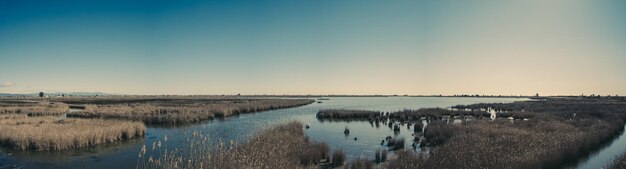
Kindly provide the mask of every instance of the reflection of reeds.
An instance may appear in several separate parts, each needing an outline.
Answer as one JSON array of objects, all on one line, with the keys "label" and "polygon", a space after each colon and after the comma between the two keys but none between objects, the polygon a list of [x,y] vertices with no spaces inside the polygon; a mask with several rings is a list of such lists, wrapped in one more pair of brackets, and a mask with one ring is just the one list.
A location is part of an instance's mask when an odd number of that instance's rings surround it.
[{"label": "reflection of reeds", "polygon": [[112,120],[88,119],[70,119],[57,120],[57,117],[44,116],[36,117],[29,117],[25,115],[2,115],[0,118],[0,143],[18,149],[47,150],[59,150],[90,146],[103,143],[115,142],[144,135],[145,129],[144,123]]},{"label": "reflection of reeds", "polygon": [[[141,151],[138,166],[137,168],[206,168],[212,169],[233,168],[313,168],[317,165],[321,165],[321,162],[328,160],[328,146],[323,143],[310,142],[304,134],[301,122],[291,122],[268,128],[250,137],[245,143],[241,144],[234,143],[228,144],[221,142],[213,145],[209,140],[208,135],[198,134],[192,134],[187,146],[171,150],[158,146],[148,146],[145,151]],[[154,152],[161,152],[161,155],[154,155]]]},{"label": "reflection of reeds", "polygon": [[129,103],[119,104],[87,105],[85,110],[80,112],[73,112],[68,114],[68,116],[75,117],[100,118],[104,118],[125,119],[142,121],[153,124],[180,124],[197,122],[214,118],[215,117],[225,117],[239,114],[301,106],[314,102],[314,100],[306,99],[242,99],[220,100],[164,100],[152,102]]},{"label": "reflection of reeds", "polygon": [[387,152],[388,154],[387,150],[385,150],[377,149],[375,152],[375,157],[374,162],[378,163],[385,162],[387,158]]},{"label": "reflection of reeds", "polygon": [[402,137],[398,137],[400,138],[392,138],[389,140],[387,145],[390,149],[391,150],[395,151],[398,150],[403,150],[405,145],[405,139]]}]

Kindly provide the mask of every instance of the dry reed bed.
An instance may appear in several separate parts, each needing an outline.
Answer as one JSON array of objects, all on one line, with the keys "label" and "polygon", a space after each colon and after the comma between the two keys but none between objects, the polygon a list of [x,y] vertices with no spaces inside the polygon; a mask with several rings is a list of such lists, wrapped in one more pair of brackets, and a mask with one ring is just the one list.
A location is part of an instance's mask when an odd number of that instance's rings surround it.
[{"label": "dry reed bed", "polygon": [[461,117],[465,116],[478,117],[488,117],[491,115],[484,111],[473,111],[455,110],[451,110],[440,108],[421,108],[423,109],[413,110],[407,109],[399,111],[393,112],[386,112],[363,110],[330,109],[320,110],[316,115],[318,119],[341,120],[364,120],[366,119],[371,121],[378,120],[383,120],[383,121],[387,119],[399,121],[414,121],[422,118],[433,119],[440,119],[446,116],[457,116]]},{"label": "dry reed bed", "polygon": [[544,98],[540,100],[532,101],[521,101],[510,103],[484,103],[468,105],[461,105],[453,106],[453,108],[478,110],[485,109],[493,109],[497,111],[505,111],[509,112],[516,111],[521,112],[546,113],[567,118],[578,117],[604,118],[608,117],[610,118],[615,114],[626,113],[626,97],[556,97],[554,98]]},{"label": "dry reed bed", "polygon": [[[309,141],[304,133],[300,122],[292,122],[270,127],[252,136],[243,144],[231,143],[228,145],[222,142],[218,143],[217,145],[211,144],[209,136],[194,132],[189,140],[188,146],[171,150],[160,146],[161,141],[151,146],[144,147],[139,154],[139,159],[138,168],[166,168],[170,169],[183,168],[206,168],[211,169],[234,168],[315,168],[322,165],[321,161],[325,161],[329,158],[328,151],[328,146],[324,143],[317,143]],[[341,155],[335,155],[337,160],[341,159]],[[152,155],[159,151],[161,155]]]},{"label": "dry reed bed", "polygon": [[72,112],[67,115],[73,117],[102,118],[125,119],[142,121],[151,124],[177,124],[192,123],[212,119],[216,117],[225,117],[245,113],[249,113],[261,111],[288,108],[306,105],[314,102],[314,100],[306,99],[239,99],[209,100],[191,99],[181,100],[173,99],[169,100],[165,100],[118,104],[98,104],[100,105],[91,104],[87,105],[84,111],[80,112]]},{"label": "dry reed bed", "polygon": [[55,117],[48,116],[30,117],[23,114],[15,114],[11,115],[0,115],[0,144],[6,145],[16,149],[28,150],[60,150],[91,146],[104,143],[116,142],[122,140],[143,136],[145,131],[145,127],[143,123],[126,121],[93,119],[75,119],[71,118],[59,120]]},{"label": "dry reed bed", "polygon": [[[623,130],[624,124],[624,116],[623,107],[608,107],[612,110],[607,109],[604,103],[587,104],[577,112],[583,115],[575,116],[568,112],[569,108],[564,108],[560,106],[555,106],[559,103],[546,102],[540,104],[549,105],[541,109],[546,113],[534,113],[535,118],[528,121],[514,121],[502,120],[490,121],[480,120],[470,121],[456,125],[449,125],[436,123],[430,124],[426,127],[424,144],[434,146],[440,145],[433,149],[431,154],[427,157],[410,153],[399,153],[398,158],[389,162],[385,168],[560,168],[586,156],[611,140]],[[521,103],[512,103],[513,106],[519,106]],[[508,107],[509,110],[515,111],[517,109]],[[596,111],[602,113],[594,115]]]},{"label": "dry reed bed", "polygon": [[67,113],[69,109],[68,105],[60,102],[56,102],[38,101],[37,102],[19,101],[2,100],[0,103],[0,114],[26,114],[30,116],[58,115],[62,114]]}]

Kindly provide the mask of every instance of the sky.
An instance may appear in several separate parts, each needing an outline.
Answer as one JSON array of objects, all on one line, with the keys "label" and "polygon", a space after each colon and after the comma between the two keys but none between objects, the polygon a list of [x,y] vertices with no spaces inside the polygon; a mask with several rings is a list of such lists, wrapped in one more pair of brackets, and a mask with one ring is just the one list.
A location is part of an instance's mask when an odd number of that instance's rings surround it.
[{"label": "sky", "polygon": [[234,0],[207,1],[115,0],[73,0],[38,1],[30,0],[1,0],[0,5],[0,93],[65,92],[102,92],[122,94],[402,94],[417,95],[443,94],[532,95],[578,95],[583,94],[626,95],[626,0],[506,0],[500,1],[482,0],[468,1],[446,0],[431,1],[409,0],[386,1],[374,0]]}]

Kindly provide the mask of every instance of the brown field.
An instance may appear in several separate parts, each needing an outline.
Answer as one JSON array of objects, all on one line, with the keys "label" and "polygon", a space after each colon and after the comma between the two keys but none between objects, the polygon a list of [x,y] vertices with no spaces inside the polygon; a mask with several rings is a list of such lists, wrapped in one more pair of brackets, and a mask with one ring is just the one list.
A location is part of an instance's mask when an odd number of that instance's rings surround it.
[{"label": "brown field", "polygon": [[295,107],[310,104],[315,100],[305,99],[215,99],[168,99],[144,100],[130,100],[125,103],[109,102],[111,103],[89,104],[85,104],[85,110],[81,112],[72,112],[67,115],[73,117],[96,118],[103,118],[135,120],[151,124],[177,124],[192,123],[212,119],[216,117],[226,117],[239,114],[278,109]]},{"label": "brown field", "polygon": [[31,117],[24,114],[11,114],[7,115],[0,115],[0,144],[17,149],[27,150],[60,150],[91,146],[98,144],[116,142],[121,140],[130,139],[143,136],[145,131],[145,127],[143,123],[126,121],[93,119],[78,119],[70,118],[59,120],[58,117],[46,116]]}]

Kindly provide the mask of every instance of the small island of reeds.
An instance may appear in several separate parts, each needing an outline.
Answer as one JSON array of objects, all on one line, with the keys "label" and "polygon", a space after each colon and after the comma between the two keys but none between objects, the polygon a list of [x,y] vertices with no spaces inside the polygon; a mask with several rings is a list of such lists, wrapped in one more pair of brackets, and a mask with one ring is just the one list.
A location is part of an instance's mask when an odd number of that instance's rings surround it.
[{"label": "small island of reeds", "polygon": [[84,119],[68,118],[62,119],[52,116],[43,116],[33,117],[21,114],[16,114],[12,115],[0,115],[0,144],[17,149],[26,150],[60,150],[69,149],[92,146],[104,143],[111,143],[144,136],[145,130],[144,124],[140,122],[136,122],[116,120],[88,119]]}]

